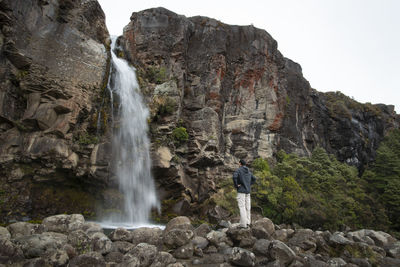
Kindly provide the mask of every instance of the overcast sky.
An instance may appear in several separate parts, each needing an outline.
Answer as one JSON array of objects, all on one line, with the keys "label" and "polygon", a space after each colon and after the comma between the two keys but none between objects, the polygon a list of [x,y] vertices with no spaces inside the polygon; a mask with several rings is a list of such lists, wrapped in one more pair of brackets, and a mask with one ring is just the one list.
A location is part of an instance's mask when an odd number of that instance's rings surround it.
[{"label": "overcast sky", "polygon": [[319,91],[340,91],[360,102],[382,103],[395,105],[397,113],[400,113],[400,1],[394,0],[253,0],[240,1],[234,0],[202,0],[198,1],[180,0],[144,0],[140,1],[126,0],[98,0],[106,15],[106,23],[111,35],[121,35],[124,26],[129,23],[131,13],[154,7],[164,7],[176,13],[189,17],[199,15],[214,18],[228,24],[243,25],[251,25],[266,30],[278,43],[278,48],[284,56],[298,62],[302,67],[304,77],[310,82],[311,86]]}]

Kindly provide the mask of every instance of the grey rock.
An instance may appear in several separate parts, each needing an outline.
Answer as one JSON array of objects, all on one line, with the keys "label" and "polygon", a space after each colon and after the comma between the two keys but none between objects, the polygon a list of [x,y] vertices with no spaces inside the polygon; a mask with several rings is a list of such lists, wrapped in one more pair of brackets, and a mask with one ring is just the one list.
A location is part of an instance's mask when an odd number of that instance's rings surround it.
[{"label": "grey rock", "polygon": [[91,247],[93,251],[96,251],[104,255],[110,252],[111,252],[112,247],[112,243],[110,239],[103,233],[101,232],[95,232],[90,234],[89,235],[90,240],[91,244]]},{"label": "grey rock", "polygon": [[8,228],[2,227],[0,225],[0,239],[9,239],[11,238],[11,234],[10,233],[7,229]]},{"label": "grey rock", "polygon": [[256,255],[269,256],[269,246],[271,242],[271,241],[264,239],[260,239],[256,241],[253,247],[253,250]]},{"label": "grey rock", "polygon": [[194,229],[194,227],[192,226],[189,218],[184,216],[178,216],[169,221],[164,230],[164,235],[168,233],[170,231],[174,229],[186,230],[190,230],[193,231]]},{"label": "grey rock", "polygon": [[69,261],[69,257],[66,251],[62,249],[57,250],[53,251],[45,256],[45,260],[53,266],[61,267],[62,266],[67,266],[67,264]]},{"label": "grey rock", "polygon": [[310,229],[300,229],[295,232],[295,233],[293,237],[288,241],[288,245],[291,246],[296,246],[300,248],[305,252],[315,252],[317,247],[317,242],[315,237],[314,236],[314,232]]},{"label": "grey rock", "polygon": [[385,247],[385,249],[387,253],[387,255],[393,258],[400,259],[400,242],[398,241],[394,243]]},{"label": "grey rock", "polygon": [[252,234],[252,230],[249,228],[246,229],[238,228],[231,227],[227,232],[227,234],[233,242],[235,246],[237,246],[241,247],[248,248],[253,246],[256,240],[256,239]]},{"label": "grey rock", "polygon": [[4,239],[0,238],[0,264],[5,264],[13,262],[17,262],[25,258],[23,252],[20,247],[12,242],[8,239]]},{"label": "grey rock", "polygon": [[153,262],[150,266],[153,267],[162,267],[167,266],[167,265],[176,263],[176,259],[169,253],[168,252],[160,251],[157,255]]},{"label": "grey rock", "polygon": [[124,260],[122,264],[126,264],[132,261],[132,258],[135,258],[139,260],[139,266],[149,266],[153,263],[157,256],[158,251],[156,246],[147,244],[145,243],[140,243],[133,248],[124,256]]},{"label": "grey rock", "polygon": [[254,222],[252,227],[260,227],[266,231],[270,236],[272,236],[275,230],[275,227],[272,221],[268,218],[263,218]]},{"label": "grey rock", "polygon": [[387,257],[381,260],[383,261],[380,261],[380,266],[391,267],[395,267],[400,266],[400,259],[396,258],[397,259],[393,258],[389,258]]},{"label": "grey rock", "polygon": [[85,222],[85,221],[84,217],[80,214],[75,214],[69,215],[59,214],[61,215],[56,215],[45,218],[42,223],[46,230],[50,232],[67,233],[72,231],[77,230],[83,226]]},{"label": "grey rock", "polygon": [[28,235],[37,234],[44,232],[44,227],[41,225],[37,224],[33,224],[25,222],[17,222],[7,226],[7,229],[11,235],[12,238],[15,238]]},{"label": "grey rock", "polygon": [[174,248],[176,248],[184,245],[190,242],[194,235],[193,231],[189,230],[178,229],[174,229],[172,230],[167,231],[169,232],[164,233],[163,240],[164,244],[169,247]]},{"label": "grey rock", "polygon": [[89,253],[82,254],[70,260],[69,265],[71,267],[91,266],[94,267],[104,267],[106,266],[105,261],[103,257],[100,253],[96,252],[87,252]]},{"label": "grey rock", "polygon": [[278,240],[272,240],[269,246],[269,252],[272,259],[277,260],[278,260],[284,264],[289,264],[292,262],[296,255],[291,248],[290,248],[284,243]]},{"label": "grey rock", "polygon": [[109,236],[112,241],[126,241],[131,242],[132,240],[132,232],[129,231],[124,228],[118,228],[111,232]]},{"label": "grey rock", "polygon": [[232,254],[230,258],[230,262],[235,265],[240,266],[254,266],[256,258],[254,254],[251,252],[242,248],[234,247],[232,251]]},{"label": "grey rock", "polygon": [[343,233],[337,232],[336,232],[330,237],[329,242],[329,244],[332,246],[340,246],[347,245],[352,243],[353,242],[343,236]]},{"label": "grey rock", "polygon": [[194,231],[194,232],[196,236],[200,236],[206,238],[207,234],[212,230],[210,226],[207,224],[201,224],[201,225],[197,227]]},{"label": "grey rock", "polygon": [[345,261],[341,258],[332,258],[327,261],[328,266],[331,267],[342,267],[347,265],[346,261]]},{"label": "grey rock", "polygon": [[121,263],[123,260],[124,255],[120,252],[111,252],[104,256],[104,258],[106,263],[112,263],[110,262],[117,263]]},{"label": "grey rock", "polygon": [[42,256],[52,251],[56,251],[62,248],[67,242],[67,236],[59,233],[50,232],[46,232],[42,234],[34,234],[32,235],[19,237],[15,239],[16,244],[20,246],[26,258],[33,258]]},{"label": "grey rock", "polygon": [[189,243],[190,244],[187,244],[178,248],[174,251],[173,256],[178,259],[190,259],[192,256],[193,258],[194,250],[193,244]]},{"label": "grey rock", "polygon": [[131,243],[126,241],[116,241],[112,243],[111,247],[111,251],[114,252],[119,252],[123,254],[125,254],[133,248],[136,246]]},{"label": "grey rock", "polygon": [[206,237],[209,242],[213,245],[218,246],[218,244],[223,243],[221,242],[228,244],[229,246],[233,246],[233,242],[230,240],[225,232],[218,231],[214,231],[214,230],[210,232],[209,232]]},{"label": "grey rock", "polygon": [[133,230],[131,234],[132,241],[131,241],[133,244],[146,243],[160,247],[162,244],[162,235],[163,231],[159,228],[156,227],[154,228],[153,228],[144,227]]},{"label": "grey rock", "polygon": [[191,243],[192,241],[193,246],[198,248],[203,249],[207,247],[209,243],[207,239],[203,237],[199,236],[195,236],[192,240]]}]

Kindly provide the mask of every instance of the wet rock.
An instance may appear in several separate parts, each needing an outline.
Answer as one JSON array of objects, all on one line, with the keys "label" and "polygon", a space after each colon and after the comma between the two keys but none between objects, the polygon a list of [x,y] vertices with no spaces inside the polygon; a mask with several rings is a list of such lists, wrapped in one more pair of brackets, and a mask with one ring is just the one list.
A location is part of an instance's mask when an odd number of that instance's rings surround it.
[{"label": "wet rock", "polygon": [[69,265],[69,266],[74,267],[89,266],[104,267],[106,266],[105,261],[103,257],[100,253],[96,252],[89,252],[85,254],[82,254],[70,260]]},{"label": "wet rock", "polygon": [[240,266],[254,266],[256,258],[254,254],[251,252],[242,248],[234,247],[232,251],[232,254],[230,258],[230,262],[235,265]]},{"label": "wet rock", "polygon": [[284,243],[278,240],[272,240],[269,246],[269,251],[271,258],[275,260],[279,260],[282,264],[289,264],[292,262],[296,255],[291,248],[290,248]]}]

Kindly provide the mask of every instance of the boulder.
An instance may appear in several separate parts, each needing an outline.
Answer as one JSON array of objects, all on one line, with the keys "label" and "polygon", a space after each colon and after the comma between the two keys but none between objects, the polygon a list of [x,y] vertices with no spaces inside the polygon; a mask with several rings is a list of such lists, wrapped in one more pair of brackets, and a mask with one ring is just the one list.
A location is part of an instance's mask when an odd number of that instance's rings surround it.
[{"label": "boulder", "polygon": [[170,265],[168,264],[172,264],[176,263],[176,259],[169,253],[167,252],[161,251],[157,253],[156,257],[151,265],[151,267],[162,267]]},{"label": "boulder", "polygon": [[4,239],[0,238],[0,264],[5,264],[12,263],[20,261],[24,259],[24,254],[22,250],[19,245],[15,244],[8,239]]},{"label": "boulder", "polygon": [[117,264],[122,262],[123,260],[124,254],[123,254],[119,252],[111,252],[104,256],[105,261],[107,264],[112,263],[117,263]]},{"label": "boulder", "polygon": [[163,241],[164,244],[169,247],[173,248],[177,248],[182,246],[188,243],[192,239],[194,235],[193,231],[189,230],[178,229],[175,229],[171,230],[167,231],[169,232],[164,232]]},{"label": "boulder", "polygon": [[178,259],[189,259],[193,257],[194,251],[194,247],[192,243],[189,243],[185,245],[178,248],[174,251],[173,256]]},{"label": "boulder", "polygon": [[114,241],[111,246],[111,251],[114,252],[119,252],[123,254],[125,254],[136,246],[131,243],[126,241]]},{"label": "boulder", "polygon": [[70,260],[69,265],[67,266],[74,267],[89,266],[104,267],[106,266],[105,261],[103,257],[100,253],[96,252],[87,252],[89,253],[82,254]]},{"label": "boulder", "polygon": [[311,252],[311,253],[315,252],[317,247],[316,240],[314,232],[310,229],[300,229],[295,232],[295,233],[292,238],[288,241],[288,245],[291,246],[296,246],[302,249],[303,252]]},{"label": "boulder", "polygon": [[59,249],[51,252],[45,256],[44,260],[52,265],[50,266],[67,266],[69,259],[68,253],[64,250],[63,249]]},{"label": "boulder", "polygon": [[116,229],[110,233],[110,239],[113,241],[126,241],[131,242],[132,240],[132,232],[129,231],[124,228],[118,228]]},{"label": "boulder", "polygon": [[158,227],[150,228],[146,227],[142,227],[134,230],[131,233],[131,238],[132,238],[131,242],[135,245],[139,244],[140,243],[146,243],[157,246],[158,247],[162,245],[162,235],[163,231],[159,228]]},{"label": "boulder", "polygon": [[89,239],[91,243],[91,249],[94,251],[96,251],[104,255],[110,252],[111,252],[112,244],[111,240],[104,234],[105,233],[100,232],[89,233]]},{"label": "boulder", "polygon": [[207,247],[209,243],[207,239],[203,237],[199,236],[195,236],[191,241],[191,242],[195,248],[198,248],[203,249]]},{"label": "boulder", "polygon": [[232,227],[228,229],[227,234],[233,242],[235,246],[243,247],[244,248],[248,248],[253,246],[257,239],[253,236],[252,235],[252,230],[249,228],[244,228],[246,229]]},{"label": "boulder", "polygon": [[279,260],[282,264],[290,264],[294,259],[296,255],[295,252],[284,243],[278,240],[272,240],[269,246],[269,249],[270,257],[275,260]]},{"label": "boulder", "polygon": [[83,226],[85,222],[85,221],[84,217],[80,214],[74,214],[70,215],[60,214],[61,215],[56,215],[45,218],[42,222],[43,227],[44,226],[46,230],[50,232],[67,233],[72,231],[77,230]]},{"label": "boulder", "polygon": [[43,225],[37,224],[33,224],[25,222],[17,222],[7,226],[7,228],[12,238],[15,238],[23,236],[35,234],[39,234],[44,232],[44,228]]},{"label": "boulder", "polygon": [[394,243],[385,247],[385,249],[387,253],[387,255],[393,258],[400,259],[400,241],[398,241]]},{"label": "boulder", "polygon": [[328,260],[327,263],[329,266],[330,267],[343,267],[347,265],[346,261],[345,261],[341,258],[332,258]]},{"label": "boulder", "polygon": [[168,233],[170,231],[174,229],[189,230],[193,231],[194,229],[194,227],[192,226],[189,218],[184,216],[178,216],[169,221],[164,230],[164,235]]},{"label": "boulder", "polygon": [[7,229],[7,228],[0,226],[0,239],[9,239],[11,238],[11,234],[10,233]]},{"label": "boulder", "polygon": [[237,266],[254,266],[255,264],[256,257],[255,256],[252,252],[241,248],[235,247],[234,247],[232,251],[232,253],[229,260],[230,260],[231,263]]},{"label": "boulder", "polygon": [[35,234],[26,236],[22,236],[15,239],[15,243],[19,245],[23,252],[26,258],[31,258],[40,257],[52,251],[56,251],[63,248],[64,245],[66,244],[68,239],[66,235],[60,233],[50,232],[46,232],[42,234]]},{"label": "boulder", "polygon": [[204,223],[202,224],[195,229],[194,232],[196,236],[200,236],[206,238],[207,234],[212,230],[210,226],[208,225],[210,224],[206,224]]},{"label": "boulder", "polygon": [[256,241],[253,247],[253,250],[256,255],[259,255],[269,257],[269,246],[271,242],[271,241],[264,239],[260,239]]},{"label": "boulder", "polygon": [[329,240],[329,244],[334,247],[347,245],[352,243],[353,242],[344,237],[343,233],[339,232],[335,232],[332,236],[330,236]]},{"label": "boulder", "polygon": [[207,239],[212,245],[217,246],[222,243],[224,243],[230,246],[233,246],[233,242],[230,240],[225,232],[218,231],[214,231],[214,230],[210,232],[209,232],[206,237]]},{"label": "boulder", "polygon": [[275,231],[275,227],[273,222],[268,218],[262,218],[260,219],[255,221],[252,225],[252,227],[259,227],[263,229],[271,236],[272,236]]},{"label": "boulder", "polygon": [[124,259],[122,265],[127,266],[123,264],[132,264],[132,262],[138,262],[139,266],[149,266],[153,263],[157,256],[158,252],[156,246],[147,244],[145,243],[141,243],[132,248],[126,255],[125,253]]}]

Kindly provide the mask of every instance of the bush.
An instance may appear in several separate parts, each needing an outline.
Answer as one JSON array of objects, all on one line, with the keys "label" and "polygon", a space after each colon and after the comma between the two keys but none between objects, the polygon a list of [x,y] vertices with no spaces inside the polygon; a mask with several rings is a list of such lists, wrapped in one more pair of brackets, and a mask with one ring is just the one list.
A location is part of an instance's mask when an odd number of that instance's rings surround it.
[{"label": "bush", "polygon": [[175,141],[179,142],[177,143],[182,143],[187,141],[189,138],[189,136],[186,130],[186,128],[182,127],[178,127],[173,130],[172,135]]}]

